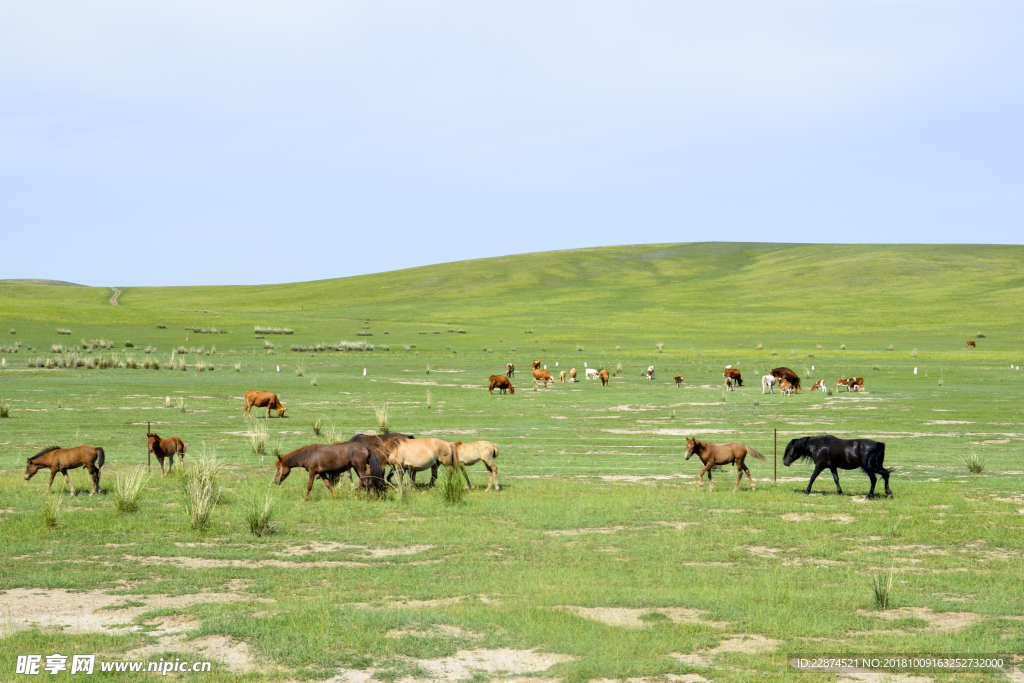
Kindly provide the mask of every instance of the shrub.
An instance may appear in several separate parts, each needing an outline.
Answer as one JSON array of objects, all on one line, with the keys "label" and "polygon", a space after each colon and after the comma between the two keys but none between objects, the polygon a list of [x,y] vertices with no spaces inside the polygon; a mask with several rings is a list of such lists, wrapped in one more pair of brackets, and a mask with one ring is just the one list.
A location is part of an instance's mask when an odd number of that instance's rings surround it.
[{"label": "shrub", "polygon": [[289,328],[265,327],[256,325],[254,328],[254,334],[259,335],[273,334],[276,335],[289,335],[293,334],[293,330]]},{"label": "shrub", "polygon": [[134,345],[130,340],[126,340],[125,345],[124,343],[125,348],[134,348]]},{"label": "shrub", "polygon": [[383,402],[374,406],[374,410],[376,421],[378,434],[385,434],[390,432],[390,414],[389,405],[387,402]]},{"label": "shrub", "polygon": [[59,328],[61,329],[57,329],[57,334],[60,335],[71,335],[73,332],[69,329]]},{"label": "shrub", "polygon": [[62,492],[58,497],[51,498],[44,503],[43,510],[43,524],[45,529],[53,529],[62,525],[63,521],[63,512],[64,496]]},{"label": "shrub", "polygon": [[254,418],[250,418],[249,429],[246,435],[250,448],[255,455],[262,455],[266,452],[266,448],[270,437],[268,428],[265,422]]},{"label": "shrub", "polygon": [[894,346],[891,344],[889,345],[888,345],[886,350],[890,352],[894,350]]},{"label": "shrub", "polygon": [[846,346],[845,344],[841,344],[840,346],[840,350],[846,350]]},{"label": "shrub", "polygon": [[466,331],[463,329],[461,328],[457,330],[458,335],[459,334],[466,334]]},{"label": "shrub", "polygon": [[275,526],[273,522],[273,500],[269,492],[261,496],[254,492],[243,502],[242,515],[243,519],[252,534],[257,537],[263,537],[271,535],[275,532]]},{"label": "shrub", "polygon": [[301,364],[296,366],[295,372],[296,376],[301,377],[305,376],[304,375],[304,369]]},{"label": "shrub", "polygon": [[917,349],[913,349],[910,354],[912,358],[916,358],[918,354],[918,353]]},{"label": "shrub", "polygon": [[[986,336],[986,335],[979,331],[976,336],[978,338],[985,338]],[[13,329],[12,332],[13,334]]]},{"label": "shrub", "polygon": [[973,451],[968,455],[960,456],[959,460],[968,470],[971,474],[982,474],[987,467],[987,460]]},{"label": "shrub", "polygon": [[763,343],[760,342],[756,345],[755,350],[763,350]]},{"label": "shrub", "polygon": [[891,602],[891,592],[894,581],[894,568],[890,568],[889,572],[880,572],[875,574],[872,578],[872,586],[874,603],[878,609],[887,610]]},{"label": "shrub", "polygon": [[138,466],[117,475],[114,488],[114,502],[115,508],[119,514],[127,514],[137,512],[139,508],[138,501],[145,486],[151,478],[142,466]]},{"label": "shrub", "polygon": [[219,501],[221,490],[218,480],[220,472],[220,468],[215,456],[209,457],[204,456],[194,459],[184,470],[182,489],[183,501],[186,513],[189,517],[191,526],[195,531],[203,531],[207,529],[214,509]]},{"label": "shrub", "polygon": [[0,418],[9,418],[10,406],[10,402],[6,401],[0,404]]},{"label": "shrub", "polygon": [[440,486],[443,499],[448,505],[457,505],[463,503],[466,492],[465,482],[460,472],[452,468],[447,467]]}]

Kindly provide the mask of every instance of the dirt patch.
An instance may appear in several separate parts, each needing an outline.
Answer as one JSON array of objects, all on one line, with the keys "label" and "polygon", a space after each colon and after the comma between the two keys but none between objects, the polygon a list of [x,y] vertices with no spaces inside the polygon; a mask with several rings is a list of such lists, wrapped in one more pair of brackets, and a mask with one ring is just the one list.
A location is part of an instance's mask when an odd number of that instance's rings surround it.
[{"label": "dirt patch", "polygon": [[572,660],[572,656],[562,654],[538,652],[534,650],[495,649],[489,650],[479,649],[475,650],[460,650],[453,656],[434,659],[419,659],[415,661],[419,666],[429,672],[434,681],[454,681],[472,678],[478,672],[493,674],[503,673],[517,675],[540,673],[561,662]]},{"label": "dirt patch", "polygon": [[604,481],[621,481],[633,483],[648,481],[664,481],[682,479],[693,479],[695,475],[676,473],[675,474],[653,475],[598,475],[598,478]]},{"label": "dirt patch", "polygon": [[[154,556],[144,557],[125,555],[124,559],[128,561],[134,561],[146,566],[161,565],[177,566],[185,569],[208,568],[258,568],[269,567],[291,569],[303,569],[329,567],[370,568],[393,564],[389,562],[372,563],[355,561],[323,560],[311,562],[291,562],[283,560],[266,559],[262,560],[230,560],[181,556],[175,557],[166,557]],[[439,563],[443,560],[430,560],[416,561],[405,564],[413,566]]]},{"label": "dirt patch", "polygon": [[612,534],[630,527],[618,526],[615,527],[587,528],[574,529],[552,530],[543,532],[545,536],[555,536],[559,537],[566,536],[576,536],[594,534]]},{"label": "dirt patch", "polygon": [[130,622],[145,612],[160,609],[179,609],[202,603],[256,600],[255,597],[232,592],[187,594],[178,596],[156,595],[111,595],[99,590],[76,593],[60,589],[13,589],[0,595],[0,637],[19,630],[31,628],[57,629],[73,633],[93,632],[122,633],[140,630],[140,626],[131,626]]},{"label": "dirt patch", "polygon": [[271,553],[280,556],[302,556],[314,553],[332,552],[346,550],[352,550],[364,557],[380,557],[413,555],[434,548],[434,545],[419,545],[391,548],[372,548],[364,546],[347,544],[336,542],[314,542],[305,545],[289,546],[282,551]]},{"label": "dirt patch", "polygon": [[706,611],[693,609],[672,607],[643,609],[634,608],[561,606],[556,609],[570,613],[582,618],[600,622],[612,626],[637,629],[644,628],[657,624],[662,619],[654,620],[644,620],[645,615],[659,614],[676,624],[704,624],[719,628],[728,627],[728,622],[707,621],[702,618]]},{"label": "dirt patch", "polygon": [[425,638],[458,638],[479,639],[483,637],[483,634],[465,630],[457,626],[446,624],[433,624],[429,628],[420,630],[410,629],[391,629],[385,635],[390,638],[412,637]]},{"label": "dirt patch", "polygon": [[266,670],[255,661],[249,646],[245,641],[222,635],[208,636],[188,641],[183,635],[172,635],[158,639],[157,643],[130,651],[124,655],[125,659],[140,659],[151,658],[166,652],[187,652],[223,663],[230,672],[240,674]]},{"label": "dirt patch", "polygon": [[415,609],[448,606],[456,604],[462,601],[467,596],[457,596],[449,598],[442,598],[427,600],[410,600],[403,598],[385,598],[388,607],[410,608]]},{"label": "dirt patch", "polygon": [[929,607],[905,607],[897,609],[887,610],[881,612],[861,609],[857,610],[857,614],[887,620],[895,620],[907,618],[916,618],[925,621],[928,625],[924,630],[934,632],[953,632],[961,630],[977,623],[980,619],[979,614],[968,612],[933,612]]},{"label": "dirt patch", "polygon": [[769,547],[755,546],[750,546],[746,548],[753,556],[771,559],[778,559],[778,553],[784,552],[783,550]]},{"label": "dirt patch", "polygon": [[790,522],[830,521],[845,524],[851,524],[854,520],[853,515],[847,514],[801,513],[789,513],[781,515],[781,520]]},{"label": "dirt patch", "polygon": [[706,650],[701,650],[691,654],[673,653],[670,656],[685,664],[701,667],[708,667],[712,665],[711,660],[717,655],[724,653],[735,653],[756,654],[773,651],[783,642],[758,635],[741,634],[729,636],[726,640],[721,641],[717,647]]}]

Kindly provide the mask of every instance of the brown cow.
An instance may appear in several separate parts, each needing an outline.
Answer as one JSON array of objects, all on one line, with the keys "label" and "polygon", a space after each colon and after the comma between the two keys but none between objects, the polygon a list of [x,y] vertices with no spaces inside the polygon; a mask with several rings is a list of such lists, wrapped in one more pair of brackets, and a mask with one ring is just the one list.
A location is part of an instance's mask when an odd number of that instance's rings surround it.
[{"label": "brown cow", "polygon": [[734,384],[738,386],[742,386],[743,384],[741,373],[738,369],[727,367],[724,371],[723,375],[724,377],[732,380]]},{"label": "brown cow", "polygon": [[782,379],[786,379],[793,387],[793,391],[800,391],[801,389],[799,375],[792,370],[786,367],[779,367],[770,371],[770,374],[781,380]]},{"label": "brown cow", "polygon": [[576,368],[571,368],[570,372],[569,373],[569,380],[574,383],[576,382],[577,372]]},{"label": "brown cow", "polygon": [[543,369],[535,369],[533,372],[534,379],[543,381],[545,388],[549,381],[555,383],[552,377],[548,371]]},{"label": "brown cow", "polygon": [[541,363],[540,359],[535,359],[532,364],[532,369],[536,370],[540,367]]},{"label": "brown cow", "polygon": [[849,389],[853,391],[864,391],[864,378],[851,378],[850,382]]},{"label": "brown cow", "polygon": [[601,369],[599,373],[598,373],[601,380],[602,386],[607,386],[609,379],[609,373],[607,369]]},{"label": "brown cow", "polygon": [[850,378],[837,378],[836,383],[836,390],[838,391],[841,386],[846,386],[849,392],[851,380]]},{"label": "brown cow", "polygon": [[969,348],[976,348],[976,342],[973,340],[968,340],[966,343],[966,347]]},{"label": "brown cow", "polygon": [[251,407],[267,407],[266,416],[269,419],[270,410],[273,409],[277,412],[278,417],[284,417],[285,409],[278,397],[275,393],[269,392],[250,390],[245,393],[245,406],[243,414],[251,417]]},{"label": "brown cow", "polygon": [[67,474],[67,470],[85,466],[93,481],[93,489],[90,494],[99,492],[100,469],[104,465],[105,455],[103,448],[82,445],[74,448],[63,449],[57,446],[45,449],[34,456],[28,459],[24,479],[29,481],[38,470],[49,467],[51,474],[47,490],[47,494],[58,471],[63,474],[72,495],[77,495]]},{"label": "brown cow", "polygon": [[509,380],[506,376],[498,375],[491,375],[489,378],[489,393],[492,393],[495,388],[498,388],[500,394],[504,394],[507,392],[514,394],[514,388]]},{"label": "brown cow", "polygon": [[683,378],[682,376],[675,376],[674,379],[677,388],[679,388],[682,386]]},{"label": "brown cow", "polygon": [[562,370],[559,374],[559,382],[561,383],[565,383],[566,375],[566,371]]},{"label": "brown cow", "polygon": [[790,395],[794,393],[795,389],[793,384],[786,379],[780,379],[779,384],[780,390],[783,395]]},{"label": "brown cow", "polygon": [[506,369],[506,376],[509,378],[513,378],[515,373],[515,367],[513,363],[509,362]]}]

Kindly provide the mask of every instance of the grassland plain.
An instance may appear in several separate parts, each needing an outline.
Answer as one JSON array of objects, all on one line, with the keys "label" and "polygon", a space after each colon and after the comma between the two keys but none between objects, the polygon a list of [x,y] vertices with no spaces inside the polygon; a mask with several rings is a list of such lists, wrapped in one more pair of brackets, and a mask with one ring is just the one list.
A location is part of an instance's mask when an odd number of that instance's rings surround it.
[{"label": "grassland plain", "polygon": [[[0,282],[0,345],[21,344],[0,370],[0,402],[11,405],[0,438],[0,681],[33,679],[13,674],[17,654],[100,654],[102,659],[215,659],[208,681],[255,681],[556,678],[571,683],[601,679],[842,681],[843,675],[789,673],[785,655],[798,652],[1020,652],[1024,651],[1022,402],[1024,341],[1019,311],[1024,297],[1024,249],[1016,247],[818,246],[697,244],[625,247],[522,255],[321,282],[255,287],[127,288],[111,307],[111,289]],[[334,502],[320,484],[302,504],[303,471],[272,488],[273,452],[374,428],[374,404],[389,402],[393,429],[455,440],[485,439],[499,443],[502,493],[472,491],[463,505],[445,506],[437,490],[417,490],[369,504],[344,494]],[[24,458],[49,444],[91,443],[107,449],[102,487],[145,460],[146,423],[164,436],[182,436],[192,459],[216,453],[225,490],[205,533],[190,530],[177,476],[151,479],[142,495],[139,514],[117,515],[110,495],[65,499],[62,525],[43,526],[45,476],[23,482]],[[884,439],[896,499],[867,501],[863,474],[841,473],[845,496],[820,478],[810,499],[799,494],[811,471],[800,464],[772,478],[775,429],[782,449],[790,437],[824,432]],[[732,493],[733,470],[720,471],[713,493],[696,488],[697,461],[682,461],[686,434],[747,442],[770,458],[751,464],[758,490]],[[784,364],[811,378],[866,377],[867,393],[760,395],[759,375]],[[28,359],[65,356],[53,344],[76,345],[82,355],[186,360],[182,370],[29,368]],[[286,419],[271,418],[267,454],[252,454],[240,396],[250,387],[277,391],[288,408]],[[622,366],[607,388],[585,381],[534,390],[527,376],[533,357],[551,369]],[[275,502],[277,534],[255,539],[241,520],[247,498],[270,490]],[[515,396],[487,395],[485,379],[511,360],[518,368]],[[376,344],[374,351],[299,353],[289,348],[343,340]],[[894,575],[891,609],[874,608],[872,578]],[[742,369],[747,386],[726,394],[720,380],[725,363]],[[1007,680],[1007,675],[924,675],[934,680]],[[970,474],[959,458],[974,452],[987,463],[982,474]],[[153,674],[95,673],[93,680],[151,680]],[[255,325],[292,328],[290,335],[253,335]],[[85,355],[80,343],[101,338],[115,345]],[[89,481],[81,469],[70,474],[79,489]],[[658,368],[655,382],[640,377],[650,363]],[[485,472],[470,470],[481,489]]]}]

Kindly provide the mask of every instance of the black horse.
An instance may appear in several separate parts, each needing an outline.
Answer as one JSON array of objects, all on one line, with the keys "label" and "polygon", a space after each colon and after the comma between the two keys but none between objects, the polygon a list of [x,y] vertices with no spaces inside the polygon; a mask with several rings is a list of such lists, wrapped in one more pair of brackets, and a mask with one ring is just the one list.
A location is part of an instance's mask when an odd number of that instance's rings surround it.
[{"label": "black horse", "polygon": [[804,495],[809,495],[814,481],[823,470],[830,469],[837,488],[837,494],[842,494],[837,469],[850,470],[860,468],[867,474],[871,482],[871,487],[868,497],[873,498],[876,484],[876,474],[884,479],[886,496],[891,498],[893,495],[889,487],[889,475],[892,470],[884,468],[885,444],[868,439],[843,440],[830,435],[807,437],[791,440],[786,448],[783,463],[787,467],[798,460],[808,457],[815,462],[815,468]]}]

